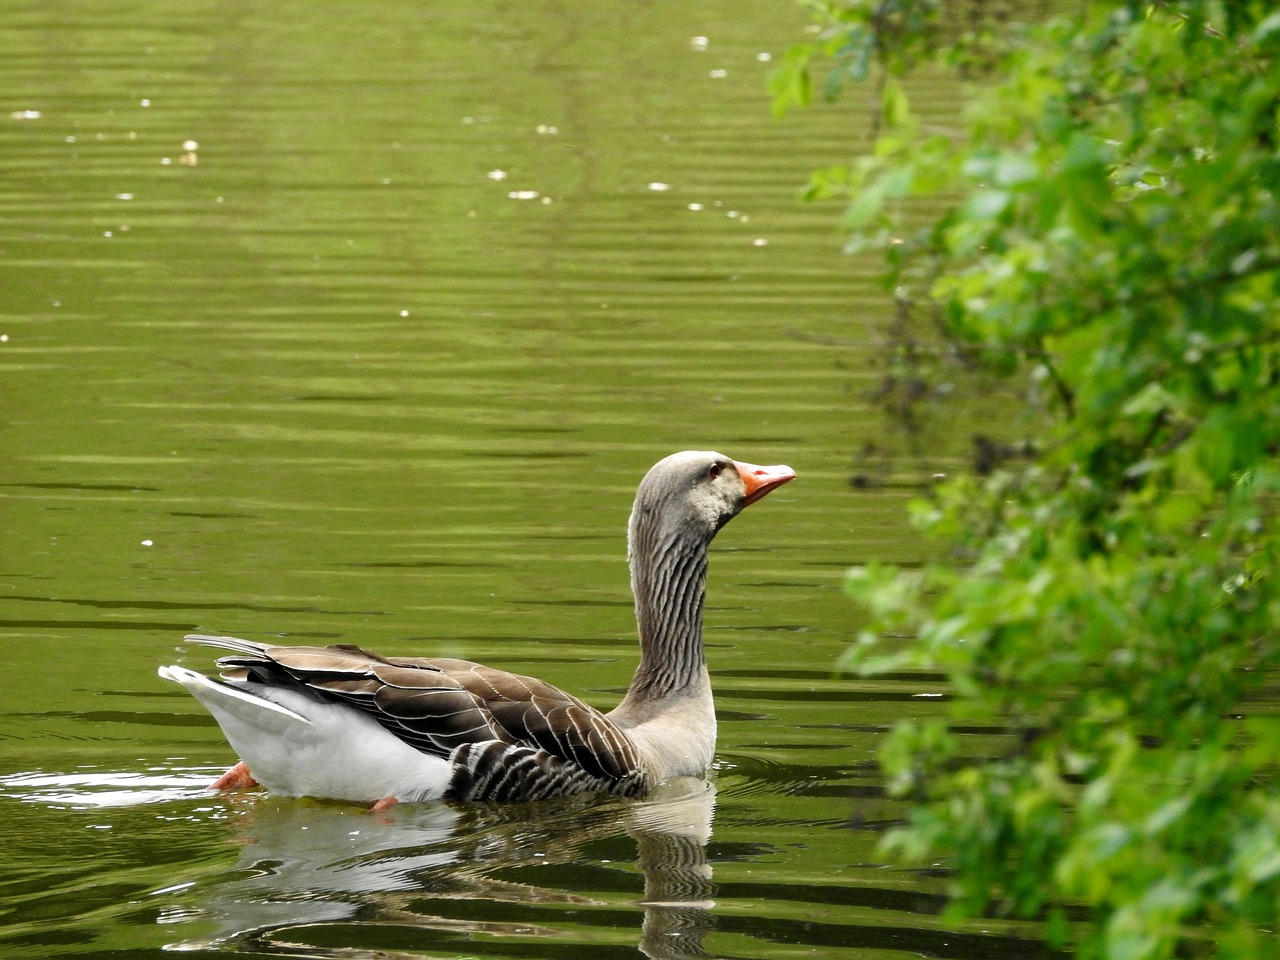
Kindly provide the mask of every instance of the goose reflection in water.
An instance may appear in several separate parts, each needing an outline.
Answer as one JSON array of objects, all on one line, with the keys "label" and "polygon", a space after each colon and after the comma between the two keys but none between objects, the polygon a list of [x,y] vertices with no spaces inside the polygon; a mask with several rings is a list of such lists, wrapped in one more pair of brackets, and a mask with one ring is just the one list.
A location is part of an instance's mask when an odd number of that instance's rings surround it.
[{"label": "goose reflection in water", "polygon": [[[590,881],[592,870],[625,870],[629,849],[615,860],[600,858],[584,848],[614,847],[633,837],[644,882],[643,898],[629,901],[643,910],[638,946],[642,954],[655,960],[704,957],[703,936],[713,928],[712,871],[706,855],[715,806],[715,786],[698,778],[675,778],[641,801],[597,796],[523,805],[408,804],[379,815],[333,803],[255,797],[238,821],[240,855],[234,867],[172,890],[179,900],[161,919],[211,928],[213,934],[169,944],[174,951],[212,949],[273,955],[409,957],[426,948],[455,948],[465,955],[474,936],[561,941],[566,958],[589,948],[593,932],[606,930],[591,921],[589,912],[623,905],[595,891],[617,887]],[[623,926],[612,918],[607,930]],[[483,913],[469,906],[483,901]]]}]

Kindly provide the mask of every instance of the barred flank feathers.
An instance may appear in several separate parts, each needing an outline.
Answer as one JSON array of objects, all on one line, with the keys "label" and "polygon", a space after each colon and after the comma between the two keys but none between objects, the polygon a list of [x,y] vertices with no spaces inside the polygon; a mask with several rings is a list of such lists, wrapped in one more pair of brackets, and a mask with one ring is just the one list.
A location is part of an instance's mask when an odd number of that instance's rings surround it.
[{"label": "barred flank feathers", "polygon": [[616,780],[593,776],[576,764],[539,749],[495,741],[461,745],[452,756],[454,774],[446,794],[446,799],[474,801],[529,801],[589,792],[606,792],[621,796],[637,796],[645,790],[645,784],[637,773]]}]

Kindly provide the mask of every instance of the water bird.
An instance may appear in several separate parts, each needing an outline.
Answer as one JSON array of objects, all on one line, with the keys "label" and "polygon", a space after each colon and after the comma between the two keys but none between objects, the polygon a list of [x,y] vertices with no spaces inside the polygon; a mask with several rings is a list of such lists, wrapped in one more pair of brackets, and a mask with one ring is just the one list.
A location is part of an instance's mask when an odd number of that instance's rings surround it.
[{"label": "water bird", "polygon": [[622,702],[607,714],[544,681],[460,659],[381,656],[347,643],[322,647],[266,644],[232,637],[192,634],[185,640],[231,651],[218,659],[218,679],[175,665],[160,667],[160,676],[183,685],[213,716],[240,760],[210,786],[219,790],[262,786],[275,793],[370,803],[379,811],[399,802],[438,799],[524,801],[588,792],[635,796],[674,776],[702,776],[712,762],[717,732],[712,693],[704,651],[702,618],[710,541],[730,518],[796,476],[788,465],[759,467],[712,452],[686,451],[667,456],[651,468],[640,483],[628,524],[628,555],[640,643],[640,662]]}]

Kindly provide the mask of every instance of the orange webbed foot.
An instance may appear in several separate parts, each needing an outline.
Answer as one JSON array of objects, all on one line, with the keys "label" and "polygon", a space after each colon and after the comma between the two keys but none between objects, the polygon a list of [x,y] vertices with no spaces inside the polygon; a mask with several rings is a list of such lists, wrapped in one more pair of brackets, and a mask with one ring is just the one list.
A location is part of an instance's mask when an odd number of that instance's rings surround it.
[{"label": "orange webbed foot", "polygon": [[239,761],[209,786],[211,790],[225,790],[244,789],[259,786],[258,782],[252,775],[245,761]]},{"label": "orange webbed foot", "polygon": [[370,809],[372,813],[380,813],[385,811],[396,805],[401,801],[394,797],[385,797],[375,802]]}]

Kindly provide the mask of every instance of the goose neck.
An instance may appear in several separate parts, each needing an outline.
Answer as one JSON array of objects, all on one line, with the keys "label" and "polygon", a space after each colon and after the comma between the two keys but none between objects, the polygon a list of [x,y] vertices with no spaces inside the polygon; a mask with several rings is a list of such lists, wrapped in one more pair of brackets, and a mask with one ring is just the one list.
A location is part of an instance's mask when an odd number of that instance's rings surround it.
[{"label": "goose neck", "polygon": [[646,550],[635,549],[639,544],[633,544],[631,571],[641,651],[641,660],[628,696],[634,700],[651,700],[701,687],[707,681],[702,630],[702,617],[707,570],[707,541],[685,534],[674,534],[645,544]]}]

